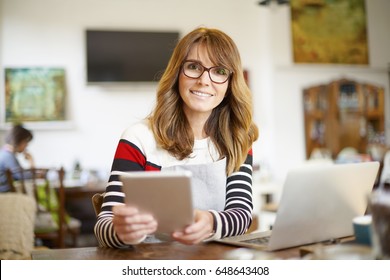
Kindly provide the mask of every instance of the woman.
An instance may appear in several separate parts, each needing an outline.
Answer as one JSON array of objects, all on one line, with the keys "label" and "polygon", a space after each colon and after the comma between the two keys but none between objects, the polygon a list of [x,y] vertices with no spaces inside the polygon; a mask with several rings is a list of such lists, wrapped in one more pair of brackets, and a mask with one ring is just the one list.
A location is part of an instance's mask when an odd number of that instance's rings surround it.
[{"label": "woman", "polygon": [[[16,156],[17,153],[23,153],[25,158],[29,163],[31,168],[35,167],[32,155],[28,153],[26,149],[28,145],[33,138],[32,133],[21,125],[15,125],[7,134],[5,140],[5,144],[0,151],[0,192],[5,192],[10,191],[10,187],[7,182],[7,177],[5,172],[8,168],[9,170],[14,171],[20,170],[21,166]],[[20,172],[15,172],[14,175],[15,179],[21,179],[17,177],[19,176]]]},{"label": "woman", "polygon": [[216,29],[198,28],[188,34],[178,42],[166,69],[159,83],[156,106],[147,119],[125,130],[118,144],[109,181],[100,213],[95,226],[95,233],[101,245],[118,248],[142,242],[154,242],[153,236],[158,225],[151,215],[139,213],[138,209],[123,205],[123,195],[119,178],[120,172],[176,169],[178,167],[193,170],[207,170],[215,175],[206,178],[196,177],[201,183],[194,188],[194,223],[179,231],[172,233],[172,239],[185,244],[196,244],[202,241],[242,234],[246,232],[252,221],[252,155],[251,146],[258,136],[258,130],[252,119],[252,111],[251,94],[245,82],[239,53],[235,44],[226,34]]}]

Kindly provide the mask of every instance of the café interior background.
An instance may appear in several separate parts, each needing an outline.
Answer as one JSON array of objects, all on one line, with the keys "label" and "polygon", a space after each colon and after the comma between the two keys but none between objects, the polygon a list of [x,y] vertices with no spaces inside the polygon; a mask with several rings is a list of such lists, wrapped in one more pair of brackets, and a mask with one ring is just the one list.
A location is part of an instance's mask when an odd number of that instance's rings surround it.
[{"label": "caf\u00e9 interior background", "polygon": [[[86,80],[85,33],[86,28],[117,30],[128,30],[179,31],[181,36],[201,25],[218,28],[224,31],[234,39],[240,51],[244,68],[248,71],[250,87],[253,93],[255,121],[260,129],[260,137],[254,146],[254,160],[277,181],[283,181],[287,170],[305,162],[305,147],[302,90],[313,85],[328,83],[342,77],[385,87],[385,99],[387,143],[389,145],[389,85],[388,66],[390,62],[390,0],[366,0],[366,7],[369,56],[369,65],[363,66],[339,65],[298,65],[293,63],[290,9],[288,5],[259,6],[257,0],[111,0],[0,0],[0,55],[1,77],[4,77],[4,67],[60,67],[66,69],[67,105],[67,121],[54,126],[32,127],[34,138],[29,147],[35,158],[37,166],[63,166],[70,170],[78,160],[82,167],[109,172],[118,139],[125,128],[146,116],[154,105],[156,83],[134,83],[119,85],[87,85]],[[0,78],[1,107],[4,111],[4,78]],[[0,144],[3,144],[4,129],[0,130]],[[1,122],[4,128],[4,117],[2,113]]]}]

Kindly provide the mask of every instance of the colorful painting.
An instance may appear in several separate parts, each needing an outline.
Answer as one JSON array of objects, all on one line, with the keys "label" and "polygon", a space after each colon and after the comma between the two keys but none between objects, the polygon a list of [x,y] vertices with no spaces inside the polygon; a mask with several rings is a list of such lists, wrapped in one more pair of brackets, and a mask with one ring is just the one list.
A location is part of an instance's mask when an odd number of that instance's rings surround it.
[{"label": "colorful painting", "polygon": [[296,63],[321,63],[344,64],[368,64],[368,51],[365,6],[365,0],[291,0],[292,33],[294,61]]},{"label": "colorful painting", "polygon": [[60,121],[65,120],[66,89],[65,84],[65,70],[57,68],[7,68],[5,72],[5,119],[6,123],[25,122],[37,122]]}]

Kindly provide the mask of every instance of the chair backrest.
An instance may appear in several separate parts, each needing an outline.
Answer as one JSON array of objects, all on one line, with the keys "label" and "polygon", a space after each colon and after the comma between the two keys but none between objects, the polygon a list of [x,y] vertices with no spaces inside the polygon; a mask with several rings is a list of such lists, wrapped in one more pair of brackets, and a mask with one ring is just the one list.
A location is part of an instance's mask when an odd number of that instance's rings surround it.
[{"label": "chair backrest", "polygon": [[92,196],[92,202],[93,206],[96,216],[100,213],[102,204],[103,202],[104,197],[104,193],[97,193]]},{"label": "chair backrest", "polygon": [[387,151],[384,156],[382,168],[380,176],[380,184],[385,184],[385,183],[389,184],[390,182],[390,151]]},{"label": "chair backrest", "polygon": [[[31,169],[8,170],[6,171],[8,182],[12,189],[17,191],[34,197],[37,206],[36,209],[35,237],[44,240],[51,240],[55,242],[55,247],[61,248],[65,247],[65,231],[66,227],[65,214],[65,196],[63,180],[65,176],[65,172],[63,168],[57,170],[44,168],[29,168]],[[19,178],[17,180],[13,178]]]},{"label": "chair backrest", "polygon": [[34,245],[34,236],[35,200],[27,195],[19,193],[2,193],[0,197],[0,259],[29,259]]},{"label": "chair backrest", "polygon": [[26,187],[25,189],[24,179],[22,176],[21,178],[19,177],[24,175],[24,172],[22,170],[22,169],[13,170],[13,171],[10,169],[6,169],[5,172],[7,178],[7,182],[10,188],[10,192],[15,192],[22,193],[26,194],[27,192]]}]

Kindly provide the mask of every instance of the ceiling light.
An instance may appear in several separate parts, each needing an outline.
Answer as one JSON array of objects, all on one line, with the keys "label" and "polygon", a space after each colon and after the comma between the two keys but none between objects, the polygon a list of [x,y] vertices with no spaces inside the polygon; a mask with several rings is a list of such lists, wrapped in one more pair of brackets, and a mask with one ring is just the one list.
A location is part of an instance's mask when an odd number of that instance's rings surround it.
[{"label": "ceiling light", "polygon": [[288,0],[263,0],[257,3],[260,5],[265,6],[266,6],[270,4],[272,2],[278,2],[276,3],[280,5],[285,4],[289,4],[290,1]]}]

